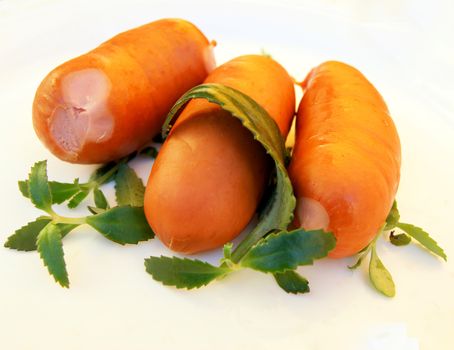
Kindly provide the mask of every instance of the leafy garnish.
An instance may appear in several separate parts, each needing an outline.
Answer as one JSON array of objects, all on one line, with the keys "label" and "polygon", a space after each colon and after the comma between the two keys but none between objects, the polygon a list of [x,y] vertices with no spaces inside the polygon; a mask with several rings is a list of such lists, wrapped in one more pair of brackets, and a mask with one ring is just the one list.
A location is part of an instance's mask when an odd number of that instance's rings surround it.
[{"label": "leafy garnish", "polygon": [[52,206],[52,199],[49,187],[47,175],[47,161],[40,161],[35,163],[30,172],[28,182],[28,193],[30,194],[30,198],[35,207],[42,210],[46,211],[48,213],[52,212],[51,204]]},{"label": "leafy garnish", "polygon": [[135,207],[142,207],[144,204],[144,194],[145,188],[141,179],[137,175],[135,171],[131,169],[127,164],[121,164],[115,178],[115,190],[117,203],[121,206],[125,205],[129,205]]},{"label": "leafy garnish", "polygon": [[322,258],[327,256],[328,252],[334,248],[336,241],[334,237],[331,233],[327,233],[321,230],[307,231],[303,229],[299,229],[289,232],[284,231],[276,234],[270,234],[256,245],[252,247],[240,262],[241,266],[250,268],[264,272],[284,272],[288,270],[292,270],[301,265],[308,265],[313,264],[313,260]]},{"label": "leafy garnish", "polygon": [[283,273],[276,273],[273,275],[278,285],[285,291],[292,294],[307,293],[310,291],[309,284],[308,280],[296,272],[297,271],[289,270]]},{"label": "leafy garnish", "polygon": [[62,287],[69,287],[69,281],[64,258],[64,254],[62,246],[62,236],[58,227],[54,223],[49,223],[42,229],[37,238],[37,248],[41,258],[47,267],[49,272]]},{"label": "leafy garnish", "polygon": [[370,279],[375,288],[386,296],[391,297],[395,296],[395,286],[391,275],[385,267],[379,258],[376,252],[375,241],[371,248],[371,256],[369,268],[369,273]]},{"label": "leafy garnish", "polygon": [[435,240],[430,237],[428,233],[421,228],[410,224],[398,222],[396,226],[405,232],[409,235],[416,240],[427,249],[433,253],[437,255],[447,261],[447,257],[443,249],[439,246]]},{"label": "leafy garnish", "polygon": [[[96,170],[92,175],[88,183],[80,184],[77,178],[73,183],[64,183],[53,181],[48,181],[47,176],[46,161],[37,162],[32,168],[28,180],[19,181],[19,189],[25,197],[30,198],[37,208],[46,211],[49,215],[40,217],[17,230],[7,240],[4,245],[7,248],[23,251],[38,250],[45,265],[58,283],[64,287],[69,287],[69,282],[63,257],[62,238],[79,225],[88,223],[109,239],[120,244],[132,243],[136,244],[140,241],[146,240],[153,237],[153,233],[147,223],[142,207],[119,206],[111,209],[104,194],[99,186],[113,178],[121,166],[127,170],[127,179],[138,179],[133,170],[124,164],[133,157],[129,156],[117,162],[113,162]],[[92,206],[87,207],[94,216],[82,217],[67,217],[58,215],[52,208],[52,204],[58,204],[69,199],[68,207],[75,207],[88,196],[92,190],[96,207]],[[123,176],[120,171],[120,182]]]},{"label": "leafy garnish", "polygon": [[159,257],[151,257],[145,260],[145,267],[147,272],[152,275],[153,279],[157,280],[165,285],[189,289],[197,288],[206,285],[212,281],[229,273],[230,269],[226,267],[217,267],[205,262],[198,260],[191,260],[186,258],[168,257],[163,256]]},{"label": "leafy garnish", "polygon": [[83,189],[78,192],[72,197],[68,203],[68,207],[72,209],[76,208],[88,195],[89,194],[89,190],[87,189]]},{"label": "leafy garnish", "polygon": [[31,251],[36,250],[36,240],[39,233],[52,219],[49,217],[43,217],[35,220],[36,221],[31,222],[26,225],[15,231],[15,233],[8,238],[4,246],[11,249],[15,249],[21,251]]},{"label": "leafy garnish", "polygon": [[389,239],[392,244],[396,246],[401,246],[408,245],[411,241],[411,237],[403,233],[399,234],[395,234],[394,230],[393,232],[392,230],[390,233]]},{"label": "leafy garnish", "polygon": [[[37,249],[36,244],[36,240],[39,233],[52,219],[49,217],[40,217],[17,230],[16,230],[14,234],[9,237],[8,238],[4,245],[5,247],[21,251],[33,251]],[[77,224],[66,224],[60,223],[56,224],[59,229],[63,238],[71,231],[79,225]]]},{"label": "leafy garnish", "polygon": [[99,188],[95,188],[93,191],[95,206],[96,204],[96,208],[105,209],[109,209],[110,207],[106,198],[104,194]]},{"label": "leafy garnish", "polygon": [[236,263],[246,254],[248,250],[267,234],[274,230],[286,230],[292,219],[296,201],[292,189],[291,183],[285,168],[285,146],[283,138],[276,123],[260,105],[248,96],[237,90],[220,84],[202,84],[190,90],[175,103],[168,115],[162,129],[162,137],[166,137],[174,120],[190,100],[202,98],[219,105],[224,110],[230,112],[232,116],[238,118],[242,123],[252,134],[255,140],[261,143],[264,148],[274,161],[276,172],[276,185],[268,201],[259,215],[259,221],[256,226],[237,247],[232,254],[232,261]]},{"label": "leafy garnish", "polygon": [[[73,197],[77,193],[81,190],[81,186],[76,178],[73,183],[65,183],[53,181],[49,181],[49,185],[53,204],[60,204]],[[28,191],[28,180],[18,181],[19,188],[21,192],[26,198],[30,198],[30,195]]]},{"label": "leafy garnish", "polygon": [[400,215],[397,207],[397,203],[395,199],[392,206],[392,207],[386,219],[386,224],[384,229],[385,231],[390,230],[391,230],[396,227],[396,226],[400,219]]},{"label": "leafy garnish", "polygon": [[136,244],[154,237],[154,234],[147,222],[144,213],[143,208],[139,207],[121,206],[119,207],[115,207],[104,212],[93,216],[88,216],[86,219],[86,223],[93,227],[107,238],[119,244]]}]

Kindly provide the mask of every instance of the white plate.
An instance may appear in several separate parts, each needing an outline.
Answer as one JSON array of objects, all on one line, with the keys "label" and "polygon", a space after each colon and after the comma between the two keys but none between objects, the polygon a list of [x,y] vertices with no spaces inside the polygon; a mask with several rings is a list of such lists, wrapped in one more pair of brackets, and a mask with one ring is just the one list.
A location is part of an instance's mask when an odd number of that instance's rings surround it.
[{"label": "white plate", "polygon": [[[402,178],[398,198],[403,220],[420,225],[432,234],[451,258],[454,253],[452,218],[454,211],[454,89],[453,8],[448,1],[427,3],[423,1],[333,1],[258,1],[236,2],[193,1],[177,4],[173,1],[24,1],[0,0],[0,100],[2,124],[0,128],[1,192],[1,243],[16,229],[41,214],[17,191],[17,180],[25,178],[31,165],[37,160],[48,159],[50,178],[67,182],[75,177],[86,178],[93,167],[64,164],[51,155],[36,138],[31,123],[31,105],[36,87],[47,72],[59,63],[86,51],[119,32],[162,17],[181,17],[193,21],[211,39],[217,39],[216,53],[219,64],[239,54],[259,53],[262,48],[284,65],[295,78],[302,80],[311,67],[327,59],[341,60],[356,66],[375,84],[386,100],[399,130],[403,149]],[[0,348],[5,349],[244,349],[248,348],[275,349],[452,349],[454,345],[454,267],[427,253],[417,246],[395,247],[383,241],[378,247],[381,258],[392,273],[397,286],[397,297],[388,299],[372,290],[364,268],[351,273],[346,267],[353,259],[325,260],[299,270],[310,280],[311,294],[295,296],[288,295],[279,289],[270,276],[250,271],[242,271],[202,289],[188,292],[162,286],[145,273],[142,260],[150,255],[171,254],[156,240],[133,246],[122,247],[109,241],[85,226],[64,240],[65,256],[71,282],[69,291],[58,287],[49,276],[36,253],[22,253],[0,248]],[[144,179],[152,164],[135,163]],[[216,252],[199,257],[214,262],[221,256]]]}]

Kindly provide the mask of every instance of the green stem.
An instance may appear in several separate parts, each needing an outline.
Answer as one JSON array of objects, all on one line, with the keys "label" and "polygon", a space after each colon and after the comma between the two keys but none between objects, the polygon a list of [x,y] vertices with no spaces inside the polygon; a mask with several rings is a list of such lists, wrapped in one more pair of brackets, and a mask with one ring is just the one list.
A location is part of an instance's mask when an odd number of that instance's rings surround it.
[{"label": "green stem", "polygon": [[82,217],[76,218],[65,217],[57,215],[53,217],[53,221],[56,223],[69,224],[81,225],[86,223],[86,217]]},{"label": "green stem", "polygon": [[68,224],[73,224],[78,225],[85,224],[86,222],[86,217],[82,217],[76,218],[66,217],[58,215],[56,212],[51,209],[51,211],[50,213],[52,217],[52,221],[55,223]]},{"label": "green stem", "polygon": [[255,245],[265,234],[262,230],[254,230],[236,247],[232,253],[231,257],[231,261],[236,264],[244,257],[251,247]]}]

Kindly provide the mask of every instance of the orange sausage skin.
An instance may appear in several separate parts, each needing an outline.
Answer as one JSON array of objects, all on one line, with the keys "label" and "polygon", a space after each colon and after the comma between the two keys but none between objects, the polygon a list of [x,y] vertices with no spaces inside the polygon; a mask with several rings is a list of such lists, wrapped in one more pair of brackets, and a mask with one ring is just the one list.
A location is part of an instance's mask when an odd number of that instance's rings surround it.
[{"label": "orange sausage skin", "polygon": [[297,201],[297,207],[295,213],[295,224],[309,229],[321,228],[333,232],[337,239],[337,246],[328,255],[334,259],[353,255],[370,243],[386,220],[397,191],[400,175],[401,149],[398,135],[385,103],[376,89],[358,70],[346,64],[330,61],[322,64],[311,71],[303,84],[305,92],[297,112],[295,144],[289,170]]},{"label": "orange sausage skin", "polygon": [[51,152],[62,160],[74,163],[104,163],[124,156],[140,148],[159,132],[166,115],[173,104],[185,91],[202,82],[215,65],[211,45],[201,32],[192,24],[180,19],[162,19],[119,34],[88,53],[68,61],[51,71],[38,87],[33,105],[33,124],[38,137]]},{"label": "orange sausage skin", "polygon": [[[253,139],[252,134],[242,126],[240,121],[221,109],[216,105],[200,99],[190,101],[179,117],[162,147],[151,171],[145,194],[145,213],[151,227],[163,243],[174,251],[191,254],[216,248],[236,237],[247,225],[255,213],[271,169],[271,162],[261,145]],[[264,108],[277,123],[283,136],[287,135],[294,112],[295,102],[293,83],[287,72],[277,63],[268,57],[251,55],[236,58],[215,69],[206,79],[204,83],[219,83],[235,88],[251,97]]]}]

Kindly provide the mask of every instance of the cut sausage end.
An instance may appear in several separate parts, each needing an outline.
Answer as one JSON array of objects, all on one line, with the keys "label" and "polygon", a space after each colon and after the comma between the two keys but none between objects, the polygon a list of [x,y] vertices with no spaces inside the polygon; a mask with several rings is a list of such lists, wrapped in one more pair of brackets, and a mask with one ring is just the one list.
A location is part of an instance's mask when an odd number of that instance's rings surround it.
[{"label": "cut sausage end", "polygon": [[83,148],[85,144],[89,142],[100,143],[106,141],[111,137],[114,126],[114,119],[108,107],[108,97],[111,89],[110,82],[106,75],[98,69],[91,68],[74,72],[69,74],[62,79],[62,102],[56,106],[49,119],[49,130],[55,142],[65,151],[74,158]]},{"label": "cut sausage end", "polygon": [[310,230],[321,229],[326,231],[329,226],[330,220],[329,216],[326,210],[322,204],[318,201],[311,198],[303,197],[297,199],[296,216],[300,226],[306,230]]}]

